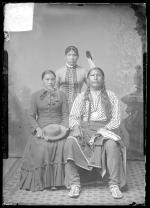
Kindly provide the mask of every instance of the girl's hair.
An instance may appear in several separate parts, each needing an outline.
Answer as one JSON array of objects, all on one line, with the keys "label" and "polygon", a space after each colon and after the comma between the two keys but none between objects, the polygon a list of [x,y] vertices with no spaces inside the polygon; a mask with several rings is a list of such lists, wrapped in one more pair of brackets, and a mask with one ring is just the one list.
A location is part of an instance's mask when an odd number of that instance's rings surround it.
[{"label": "girl's hair", "polygon": [[68,55],[66,54],[72,50],[76,53],[77,56],[79,56],[79,53],[77,47],[73,46],[68,46],[65,50],[65,55]]},{"label": "girl's hair", "polygon": [[[88,73],[87,75],[87,79],[88,79],[90,74],[93,70],[97,70],[101,73],[102,77],[102,85],[100,87],[101,93],[101,97],[102,107],[104,108],[106,115],[107,119],[110,119],[111,117],[112,110],[111,107],[111,103],[105,87],[105,77],[104,73],[102,69],[98,67],[93,67],[95,68],[91,68]],[[90,95],[89,97],[90,93],[90,85],[88,84],[87,88],[84,95],[84,106],[85,106],[87,99],[90,103],[90,105],[88,106],[91,106]],[[89,119],[90,115],[90,108],[89,108],[88,117]]]},{"label": "girl's hair", "polygon": [[56,75],[54,71],[50,70],[47,70],[43,72],[41,76],[42,81],[44,77],[46,74],[53,74],[56,79]]}]

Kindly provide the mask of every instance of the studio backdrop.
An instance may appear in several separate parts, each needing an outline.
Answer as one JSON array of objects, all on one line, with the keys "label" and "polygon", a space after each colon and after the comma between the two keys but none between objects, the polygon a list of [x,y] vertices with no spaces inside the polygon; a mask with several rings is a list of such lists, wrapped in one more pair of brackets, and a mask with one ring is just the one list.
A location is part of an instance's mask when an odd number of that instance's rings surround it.
[{"label": "studio backdrop", "polygon": [[[134,77],[137,65],[143,66],[142,42],[140,37],[135,29],[137,18],[133,10],[129,5],[101,4],[85,4],[82,6],[75,4],[65,4],[35,3],[33,13],[33,22],[32,29],[28,31],[14,32],[9,31],[9,40],[5,42],[5,49],[8,53],[8,101],[9,147],[9,157],[14,156],[21,157],[28,139],[30,130],[27,117],[27,113],[30,105],[31,94],[41,88],[42,84],[41,79],[41,75],[44,70],[50,69],[55,71],[65,64],[65,48],[70,45],[75,45],[79,50],[79,59],[78,64],[89,70],[89,66],[87,61],[85,52],[88,50],[92,53],[93,59],[96,65],[104,70],[106,78],[106,88],[114,91],[119,98],[121,103],[122,121],[128,117],[126,110],[127,104],[121,101],[121,98],[135,91]],[[142,134],[138,141],[143,139]],[[142,146],[137,147],[142,149]]]}]

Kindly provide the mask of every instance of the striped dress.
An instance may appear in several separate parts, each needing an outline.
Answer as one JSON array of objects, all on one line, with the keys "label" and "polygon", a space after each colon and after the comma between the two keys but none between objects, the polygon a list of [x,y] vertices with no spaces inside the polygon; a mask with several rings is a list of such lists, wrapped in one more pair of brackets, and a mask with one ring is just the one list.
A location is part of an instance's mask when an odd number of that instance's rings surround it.
[{"label": "striped dress", "polygon": [[60,68],[61,69],[56,70],[56,82],[57,88],[64,92],[65,93],[68,100],[69,106],[69,112],[70,112],[72,105],[77,95],[79,95],[79,92],[80,94],[84,83],[86,83],[86,78],[87,70],[78,65],[72,68],[70,66],[70,68],[66,65]]}]

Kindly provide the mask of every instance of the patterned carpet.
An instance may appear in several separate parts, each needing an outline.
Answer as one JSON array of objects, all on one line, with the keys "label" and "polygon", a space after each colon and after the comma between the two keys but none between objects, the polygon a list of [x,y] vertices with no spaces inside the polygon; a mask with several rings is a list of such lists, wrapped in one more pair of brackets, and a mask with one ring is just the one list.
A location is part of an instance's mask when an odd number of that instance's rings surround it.
[{"label": "patterned carpet", "polygon": [[145,161],[127,161],[127,169],[128,189],[122,193],[124,193],[124,197],[121,199],[113,199],[106,184],[102,183],[90,184],[83,184],[82,191],[79,198],[75,199],[69,198],[67,194],[68,194],[68,190],[64,189],[58,190],[53,191],[49,190],[34,192],[19,190],[18,188],[18,184],[20,173],[20,162],[18,165],[17,169],[10,178],[3,186],[3,205],[135,205],[140,204],[145,205]]}]

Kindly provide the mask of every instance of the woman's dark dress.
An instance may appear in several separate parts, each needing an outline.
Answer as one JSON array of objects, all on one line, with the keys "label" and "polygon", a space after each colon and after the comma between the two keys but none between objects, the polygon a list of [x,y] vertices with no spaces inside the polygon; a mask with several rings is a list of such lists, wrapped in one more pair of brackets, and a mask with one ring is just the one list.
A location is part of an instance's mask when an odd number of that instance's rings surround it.
[{"label": "woman's dark dress", "polygon": [[19,182],[20,189],[23,189],[33,191],[43,190],[44,188],[48,188],[54,186],[64,186],[64,163],[63,152],[64,144],[66,139],[55,141],[47,141],[42,138],[37,138],[34,132],[37,127],[43,128],[49,124],[60,124],[64,126],[68,127],[68,106],[66,98],[64,93],[58,90],[58,100],[55,105],[51,104],[50,106],[48,105],[49,101],[48,95],[45,96],[45,90],[43,89],[33,94],[31,101],[31,107],[29,115],[29,119],[31,127],[32,134],[27,143],[23,157],[23,161],[21,169],[20,184]]}]

